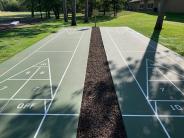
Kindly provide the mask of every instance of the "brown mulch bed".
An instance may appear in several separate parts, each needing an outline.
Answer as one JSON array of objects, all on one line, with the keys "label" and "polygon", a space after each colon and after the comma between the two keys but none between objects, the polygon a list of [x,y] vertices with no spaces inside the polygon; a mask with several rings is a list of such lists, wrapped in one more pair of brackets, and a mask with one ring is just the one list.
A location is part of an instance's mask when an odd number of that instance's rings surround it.
[{"label": "brown mulch bed", "polygon": [[82,101],[81,110],[79,121],[77,135],[78,138],[126,138],[126,132],[123,123],[123,121],[118,103],[117,97],[114,86],[107,59],[101,36],[100,29],[98,28],[93,28],[92,31],[90,46],[88,61],[87,69],[84,88]]}]

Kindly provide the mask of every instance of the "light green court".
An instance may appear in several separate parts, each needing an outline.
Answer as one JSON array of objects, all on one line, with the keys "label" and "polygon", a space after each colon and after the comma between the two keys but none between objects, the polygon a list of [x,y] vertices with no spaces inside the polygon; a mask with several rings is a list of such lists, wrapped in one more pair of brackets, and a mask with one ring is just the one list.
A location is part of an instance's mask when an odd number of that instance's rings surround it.
[{"label": "light green court", "polygon": [[[106,27],[102,27],[101,31],[105,48],[115,87],[124,122],[124,124],[128,137],[133,138],[137,137],[146,138],[180,138],[184,135],[181,129],[183,127],[184,117],[184,69],[183,67],[184,63],[184,59],[180,56],[172,51],[153,41],[131,29],[126,27],[116,27],[112,28]],[[153,31],[153,35],[158,38],[159,34]]]},{"label": "light green court", "polygon": [[0,129],[1,137],[7,138],[20,137],[18,138],[25,137],[43,138],[50,137],[75,137],[80,109],[87,62],[90,38],[91,32],[91,28],[70,28],[59,31],[59,32],[48,37],[22,52],[6,62],[0,65],[1,70],[0,85],[0,118],[1,122]]},{"label": "light green court", "polygon": [[[83,90],[85,79],[89,50],[91,34],[91,27],[82,27],[80,28],[68,28],[61,30],[56,33],[49,36],[0,65],[0,137],[7,138],[55,138],[59,137],[66,138],[75,138],[77,134],[78,121],[80,113]],[[138,137],[145,138],[181,138],[183,135],[182,129],[184,122],[184,59],[176,53],[157,43],[128,27],[102,27],[100,28],[105,49],[117,95],[126,131],[129,138],[134,138]],[[158,38],[159,34],[153,31],[154,38]]]}]

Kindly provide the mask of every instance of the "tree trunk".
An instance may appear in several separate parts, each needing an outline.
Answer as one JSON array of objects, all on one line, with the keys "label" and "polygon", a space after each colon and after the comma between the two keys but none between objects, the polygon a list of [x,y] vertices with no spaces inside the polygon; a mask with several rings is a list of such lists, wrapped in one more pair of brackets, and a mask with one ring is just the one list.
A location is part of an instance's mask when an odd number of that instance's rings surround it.
[{"label": "tree trunk", "polygon": [[54,14],[56,19],[59,19],[59,10],[57,6],[54,6],[53,9]]},{"label": "tree trunk", "polygon": [[49,19],[50,17],[50,8],[47,13],[48,17]]},{"label": "tree trunk", "polygon": [[115,18],[117,15],[117,3],[116,5],[117,1],[115,0],[113,0],[113,4],[114,16]]},{"label": "tree trunk", "polygon": [[88,15],[89,9],[88,0],[86,0],[85,7],[85,17],[84,21],[86,24],[89,20]]},{"label": "tree trunk", "polygon": [[88,9],[89,7],[88,16],[91,17],[92,17],[93,11],[93,3],[90,1],[88,1]]},{"label": "tree trunk", "polygon": [[2,4],[2,9],[5,10],[4,2],[1,0],[0,0],[1,6]]},{"label": "tree trunk", "polygon": [[106,7],[105,0],[104,0],[103,5],[103,14],[105,17],[106,13]]},{"label": "tree trunk", "polygon": [[71,25],[74,26],[76,25],[76,0],[72,0],[72,18]]},{"label": "tree trunk", "polygon": [[34,2],[35,1],[31,0],[31,15],[33,19],[34,17]]},{"label": "tree trunk", "polygon": [[63,7],[64,17],[64,21],[67,22],[68,22],[68,18],[67,7],[67,1],[65,0],[63,0]]},{"label": "tree trunk", "polygon": [[41,0],[39,0],[39,8],[41,20],[43,18],[42,11]]},{"label": "tree trunk", "polygon": [[157,18],[156,24],[154,29],[157,30],[162,30],[163,22],[165,13],[165,9],[167,2],[167,0],[161,0],[159,6],[159,14]]}]

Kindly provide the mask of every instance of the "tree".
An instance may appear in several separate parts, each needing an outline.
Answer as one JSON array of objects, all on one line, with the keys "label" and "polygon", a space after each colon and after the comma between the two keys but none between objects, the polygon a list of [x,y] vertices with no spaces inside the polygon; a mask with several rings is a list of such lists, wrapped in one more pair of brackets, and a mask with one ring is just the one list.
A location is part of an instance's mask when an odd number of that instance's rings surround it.
[{"label": "tree", "polygon": [[92,17],[94,5],[93,1],[91,0],[92,1],[88,1],[88,16],[91,17]]},{"label": "tree", "polygon": [[118,16],[117,15],[117,8],[118,0],[113,0],[113,5],[114,17]]},{"label": "tree", "polygon": [[67,4],[67,0],[63,0],[63,7],[64,17],[64,21],[67,22],[68,22],[68,17]]},{"label": "tree", "polygon": [[35,13],[34,15],[36,8],[37,4],[37,0],[19,0],[21,6],[23,6],[23,4],[26,8],[26,9],[31,11],[31,15],[33,19],[35,15]]},{"label": "tree", "polygon": [[42,11],[42,5],[41,0],[38,0],[38,5],[40,14],[41,20],[43,18]]},{"label": "tree", "polygon": [[102,6],[103,8],[103,15],[105,16],[106,15],[106,11],[109,11],[110,9],[110,5],[111,7],[112,2],[108,0],[103,0]]},{"label": "tree", "polygon": [[46,17],[46,18],[50,18],[50,13],[52,9],[52,4],[53,0],[52,2],[49,0],[44,0],[43,3],[43,5],[42,6],[45,11]]},{"label": "tree", "polygon": [[159,13],[157,19],[156,24],[154,29],[157,30],[162,30],[163,22],[165,13],[165,9],[167,2],[167,0],[161,0],[159,4]]},{"label": "tree", "polygon": [[1,8],[0,6],[1,9],[0,10],[4,10],[5,9],[4,2],[3,0],[0,0],[0,4]]},{"label": "tree", "polygon": [[34,12],[35,6],[34,8],[35,4],[34,0],[31,0],[31,14],[33,19],[34,17]]},{"label": "tree", "polygon": [[59,10],[60,5],[60,1],[56,0],[52,0],[51,4],[52,2],[52,8],[56,19],[59,19],[60,15]]},{"label": "tree", "polygon": [[89,12],[88,14],[89,10],[89,1],[87,0],[85,2],[85,15],[84,22],[86,22],[86,24],[89,20],[88,16]]},{"label": "tree", "polygon": [[74,26],[76,25],[76,0],[72,0],[72,18],[71,25]]}]

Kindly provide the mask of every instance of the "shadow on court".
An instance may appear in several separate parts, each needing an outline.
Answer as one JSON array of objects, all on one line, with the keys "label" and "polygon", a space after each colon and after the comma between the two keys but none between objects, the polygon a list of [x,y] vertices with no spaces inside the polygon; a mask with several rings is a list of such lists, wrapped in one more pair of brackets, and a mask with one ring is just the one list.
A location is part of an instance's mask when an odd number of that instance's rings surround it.
[{"label": "shadow on court", "polygon": [[[121,110],[123,115],[127,114],[134,115],[139,115],[142,117],[130,117],[124,116],[123,118],[128,137],[139,137],[143,138],[150,137],[148,138],[163,137],[167,137],[157,118],[151,116],[155,114],[155,108],[157,108],[158,115],[181,115],[184,113],[183,110],[184,104],[175,102],[171,103],[167,102],[157,102],[157,107],[155,106],[155,102],[150,102],[150,105],[146,99],[148,90],[149,94],[148,100],[183,100],[184,98],[181,93],[184,88],[184,77],[180,74],[184,74],[184,71],[182,67],[176,63],[168,64],[168,62],[161,62],[156,58],[161,54],[158,50],[158,43],[160,32],[155,30],[152,35],[151,39],[143,55],[139,55],[141,60],[135,60],[134,55],[129,55],[126,57],[126,61],[130,67],[125,67],[117,70],[116,64],[109,60],[109,64],[112,71],[117,71],[113,78],[119,83],[115,83],[116,90]],[[176,137],[181,137],[182,131],[180,127],[182,123],[178,121],[171,117],[160,118],[161,121],[170,135]],[[170,107],[171,104],[178,105],[178,107],[173,107],[173,111]],[[171,81],[172,77],[174,77],[175,81]],[[147,69],[148,77],[146,77],[146,71]],[[168,51],[164,51],[168,56]],[[131,70],[134,75],[134,78],[130,71]],[[144,115],[149,115],[146,117],[142,116]],[[161,60],[165,58],[166,57],[162,57]],[[149,85],[147,87],[147,80]],[[154,81],[148,81],[153,79]]]},{"label": "shadow on court", "polygon": [[[29,138],[34,137],[34,136],[39,125],[44,115],[44,114],[43,109],[44,108],[41,104],[40,106],[36,106],[32,111],[28,110],[22,110],[16,112],[20,114],[25,114],[32,113],[39,114],[41,111],[43,114],[41,115],[6,115],[0,116],[1,125],[0,129],[1,135],[1,137],[6,138],[16,138],[14,137],[21,138]],[[47,116],[38,134],[38,138],[50,137],[54,138],[61,137],[65,138],[74,137],[76,136],[76,132],[78,120],[78,116],[71,116],[51,115],[47,115]],[[75,108],[74,110],[74,105],[61,105],[60,108],[49,108],[50,110],[48,111],[52,110],[52,113],[57,113],[62,112],[70,114],[78,114],[78,113]],[[39,90],[39,93],[37,93],[33,94],[31,98],[33,100],[26,101],[26,103],[32,103],[35,99],[40,98],[46,97],[49,95],[48,94],[45,89],[48,89],[48,86],[43,86],[43,88]],[[71,100],[73,100],[79,96],[82,92],[82,90],[77,90],[79,91],[74,92],[73,96]],[[52,106],[54,106],[57,101],[58,101],[63,99],[58,99],[57,97],[52,101]],[[10,110],[6,110],[6,113],[12,113],[13,108],[7,108]],[[47,101],[47,110],[50,103],[51,102]],[[57,86],[53,86],[53,91],[55,91]]]}]

